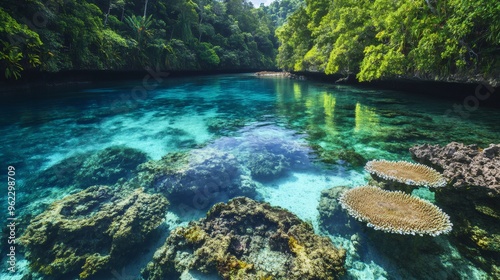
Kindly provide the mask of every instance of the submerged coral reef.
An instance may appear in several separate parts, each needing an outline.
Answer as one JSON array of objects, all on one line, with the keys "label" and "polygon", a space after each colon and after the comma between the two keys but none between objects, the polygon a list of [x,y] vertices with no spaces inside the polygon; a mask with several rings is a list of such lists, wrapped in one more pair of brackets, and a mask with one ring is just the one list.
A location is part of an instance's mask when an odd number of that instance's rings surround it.
[{"label": "submerged coral reef", "polygon": [[30,262],[33,270],[49,276],[69,279],[70,275],[78,274],[83,279],[109,269],[114,266],[121,265],[126,261],[129,255],[140,250],[142,244],[150,233],[159,226],[163,219],[169,202],[161,195],[157,194],[152,195],[144,193],[139,189],[127,195],[123,195],[106,186],[93,186],[75,194],[67,196],[61,200],[55,202],[44,212],[33,219],[20,239],[22,245],[26,246],[26,257]]},{"label": "submerged coral reef", "polygon": [[333,164],[346,162],[355,168],[364,166],[367,161],[364,157],[353,149],[342,149],[332,150],[326,149],[319,145],[313,143],[312,148],[317,155],[319,160],[325,163],[329,164]]},{"label": "submerged coral reef", "polygon": [[443,212],[436,206],[422,199],[404,193],[399,191],[388,191],[372,186],[363,186],[348,190],[339,197],[339,201],[341,205],[350,215],[376,229],[392,233],[417,235],[425,235],[436,236],[444,233],[448,233],[452,230],[452,225],[447,214]]},{"label": "submerged coral reef", "polygon": [[198,209],[203,209],[213,205],[214,199],[218,196],[234,197],[239,195],[243,195],[251,197],[255,196],[256,183],[250,177],[250,172],[241,165],[234,155],[220,150],[209,147],[191,150],[190,152],[168,154],[158,161],[149,161],[138,167],[139,171],[138,175],[125,185],[129,187],[134,188],[143,186],[151,191],[160,192],[171,198],[182,198],[181,200],[187,203],[191,203],[190,207]]},{"label": "submerged coral reef", "polygon": [[95,185],[112,185],[118,182],[120,179],[125,180],[135,176],[137,166],[147,161],[148,159],[147,155],[141,151],[124,146],[112,146],[100,151],[78,154],[65,159],[43,171],[28,183],[38,189],[53,188],[55,187],[68,189],[75,188],[84,188]]},{"label": "submerged coral reef", "polygon": [[[475,268],[471,262],[456,252],[456,248],[448,240],[448,235],[442,235],[435,237],[428,235],[420,236],[397,234],[389,235],[383,231],[365,229],[363,224],[358,222],[343,210],[338,200],[342,193],[350,189],[350,187],[337,186],[323,191],[318,208],[320,215],[320,229],[324,230],[335,236],[337,242],[342,242],[347,250],[346,265],[348,270],[346,279],[384,279],[388,278],[401,279],[488,279],[482,271]],[[385,272],[379,275],[373,274],[367,275],[363,273],[363,267],[373,265],[370,269],[375,274],[376,263],[384,263]]]},{"label": "submerged coral reef", "polygon": [[491,274],[495,278],[500,278],[500,168],[500,144],[492,144],[482,150],[476,145],[465,145],[461,143],[452,142],[444,146],[427,144],[415,146],[410,149],[413,158],[422,163],[431,165],[437,169],[443,170],[443,174],[450,182],[450,186],[437,190],[435,195],[436,201],[449,215],[456,228],[452,233],[453,239],[458,248],[473,260],[480,267]]},{"label": "submerged coral reef", "polygon": [[384,182],[386,187],[390,189],[399,189],[408,193],[410,193],[415,187],[422,186],[433,188],[437,188],[445,186],[447,182],[445,178],[438,172],[432,168],[424,165],[403,161],[401,161],[371,160],[365,166],[365,170],[369,172],[375,180]]},{"label": "submerged coral reef", "polygon": [[306,144],[300,136],[293,135],[292,132],[278,126],[261,124],[257,123],[242,130],[240,137],[224,137],[217,140],[209,146],[217,149],[228,152],[233,154],[242,165],[250,171],[252,178],[259,180],[274,179],[284,174],[291,168],[297,169],[305,167],[309,165],[309,154],[311,150]]},{"label": "submerged coral reef", "polygon": [[279,207],[273,207],[266,203],[260,203],[245,197],[239,197],[231,200],[227,203],[220,203],[213,206],[205,218],[195,222],[191,222],[187,227],[176,228],[167,239],[164,245],[155,252],[154,258],[143,272],[145,279],[153,280],[168,279],[176,279],[186,271],[194,270],[204,273],[217,273],[224,279],[337,279],[344,271],[345,250],[334,247],[328,238],[316,235],[310,225],[300,220],[293,214]]}]

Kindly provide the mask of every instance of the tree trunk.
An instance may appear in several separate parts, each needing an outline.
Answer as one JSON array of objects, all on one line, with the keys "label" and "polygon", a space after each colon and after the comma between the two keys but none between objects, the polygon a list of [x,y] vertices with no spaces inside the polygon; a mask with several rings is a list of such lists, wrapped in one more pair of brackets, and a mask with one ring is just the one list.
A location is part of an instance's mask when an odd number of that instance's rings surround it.
[{"label": "tree trunk", "polygon": [[147,10],[148,0],[146,0],[145,3],[144,9],[144,13],[143,17],[146,18]]},{"label": "tree trunk", "polygon": [[112,6],[112,0],[110,0],[109,3],[109,5],[107,13],[105,15],[104,27],[106,27],[108,19]]}]

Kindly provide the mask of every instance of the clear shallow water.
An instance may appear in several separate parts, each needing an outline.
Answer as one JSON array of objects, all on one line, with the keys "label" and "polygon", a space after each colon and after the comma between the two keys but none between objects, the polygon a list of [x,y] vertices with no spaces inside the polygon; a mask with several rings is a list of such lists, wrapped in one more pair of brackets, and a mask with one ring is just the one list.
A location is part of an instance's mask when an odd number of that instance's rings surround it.
[{"label": "clear shallow water", "polygon": [[[460,118],[456,115],[446,114],[454,103],[392,91],[370,90],[352,87],[276,78],[257,78],[251,75],[232,75],[183,79],[170,79],[141,96],[134,95],[133,89],[142,83],[127,83],[71,92],[65,97],[55,97],[45,101],[6,103],[0,105],[1,118],[0,127],[1,141],[0,162],[13,165],[18,169],[19,199],[27,198],[33,186],[23,184],[28,179],[64,159],[84,152],[100,150],[117,145],[123,145],[143,151],[152,159],[157,160],[168,153],[215,146],[225,139],[254,139],[260,137],[265,140],[269,131],[276,137],[311,148],[310,163],[299,168],[291,168],[285,175],[260,181],[257,191],[260,199],[288,209],[304,220],[311,221],[318,233],[317,206],[321,190],[336,186],[356,186],[366,183],[367,176],[351,157],[361,156],[365,159],[409,159],[408,147],[421,143],[444,144],[455,141],[486,146],[490,143],[497,143],[500,138],[499,110],[480,107],[467,118]],[[351,240],[342,236],[331,235],[334,242],[357,254],[348,254],[348,276],[352,279],[424,279],[429,275],[398,269],[399,264],[387,259],[369,244],[363,249],[355,249]],[[465,259],[452,247],[448,247],[447,258],[429,260],[436,270],[457,269],[467,279],[480,279],[485,275]],[[204,210],[180,214],[169,213],[166,218],[169,229],[203,216]],[[61,189],[37,200],[30,196],[28,204],[45,204],[67,195]],[[128,274],[137,275],[141,265],[150,261],[150,256],[140,256],[132,265],[125,268]],[[312,151],[348,151],[350,156],[328,158]],[[321,156],[328,164],[318,163]],[[23,215],[22,207],[16,214]],[[35,186],[47,188],[52,186]]]}]

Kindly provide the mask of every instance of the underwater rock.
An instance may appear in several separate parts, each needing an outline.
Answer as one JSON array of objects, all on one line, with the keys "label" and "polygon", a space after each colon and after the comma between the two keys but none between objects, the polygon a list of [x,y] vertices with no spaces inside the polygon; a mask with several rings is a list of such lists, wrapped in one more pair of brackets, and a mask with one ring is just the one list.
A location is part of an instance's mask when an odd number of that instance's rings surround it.
[{"label": "underwater rock", "polygon": [[416,161],[432,165],[437,169],[443,170],[443,175],[451,181],[449,186],[437,190],[435,196],[436,202],[445,211],[450,214],[451,221],[455,226],[451,233],[454,242],[461,251],[470,258],[480,267],[500,279],[500,240],[499,236],[500,224],[500,144],[492,145],[482,150],[476,145],[465,145],[461,143],[452,142],[445,146],[427,144],[415,146],[410,149],[412,156]]},{"label": "underwater rock", "polygon": [[321,229],[326,231],[331,234],[340,234],[350,236],[360,229],[358,223],[351,217],[344,212],[338,200],[341,194],[352,188],[344,186],[339,186],[321,191],[320,201],[318,206],[319,218],[319,225]]},{"label": "underwater rock", "polygon": [[158,194],[150,195],[137,190],[127,195],[122,195],[106,186],[93,186],[75,194],[67,196],[60,200],[55,202],[44,212],[33,219],[20,239],[21,243],[26,249],[26,258],[30,261],[30,265],[33,270],[49,276],[69,279],[69,275],[78,274],[80,278],[85,278],[121,265],[131,255],[141,250],[141,245],[150,233],[159,226],[163,219],[168,205],[168,200]]},{"label": "underwater rock", "polygon": [[365,165],[367,161],[362,155],[358,153],[353,149],[328,150],[319,145],[312,145],[312,148],[316,153],[321,161],[325,163],[331,164],[335,164],[340,161],[344,161],[354,167],[361,167]]},{"label": "underwater rock", "polygon": [[375,247],[375,249],[394,264],[393,269],[393,273],[401,277],[397,279],[479,279],[492,280],[496,278],[484,278],[486,275],[477,270],[471,262],[456,252],[456,248],[449,242],[447,238],[440,236],[436,237],[428,236],[396,235],[389,235],[381,231],[366,231],[365,239],[362,239],[362,243],[366,242]]},{"label": "underwater rock", "polygon": [[279,207],[273,207],[266,203],[260,203],[245,197],[239,197],[231,200],[227,203],[220,203],[213,206],[205,218],[192,222],[186,227],[180,227],[173,230],[163,246],[157,250],[152,261],[143,272],[144,278],[149,280],[176,279],[184,272],[192,270],[207,273],[216,272],[224,279],[337,279],[344,271],[345,251],[334,247],[328,238],[319,236],[314,233],[312,226],[300,220],[293,214]]},{"label": "underwater rock", "polygon": [[75,178],[77,182],[84,186],[98,185],[111,185],[117,183],[120,178],[128,179],[133,175],[135,175],[135,171],[138,165],[147,161],[148,158],[146,154],[138,150],[122,146],[113,146],[91,155],[86,159],[81,168],[76,174]]},{"label": "underwater rock", "polygon": [[245,125],[245,119],[226,117],[228,118],[214,117],[213,118],[209,118],[207,121],[208,131],[217,135],[227,135],[239,129]]},{"label": "underwater rock", "polygon": [[243,128],[239,137],[224,137],[217,140],[209,146],[217,149],[231,153],[235,156],[242,166],[249,169],[254,179],[263,180],[275,179],[284,174],[290,169],[297,169],[305,167],[310,164],[309,157],[310,149],[302,139],[291,131],[272,125],[269,125],[265,124],[256,124]]},{"label": "underwater rock", "polygon": [[495,145],[491,144],[489,147],[482,150],[476,145],[465,145],[457,142],[453,142],[445,146],[424,144],[410,148],[410,152],[414,160],[434,167],[439,170],[443,170],[443,175],[450,180],[453,187],[458,188],[470,186],[476,186],[478,191],[483,195],[491,197],[500,197],[500,144]]},{"label": "underwater rock", "polygon": [[250,177],[249,171],[241,166],[239,162],[232,154],[208,147],[200,149],[195,149],[188,152],[168,154],[158,161],[150,161],[145,163],[140,166],[138,175],[127,184],[132,188],[144,186],[157,192],[160,192],[171,198],[180,198],[174,200],[192,203],[191,207],[198,209],[203,209],[208,207],[213,204],[212,200],[216,197],[222,195],[229,197],[234,197],[240,195],[255,196],[257,184]]},{"label": "underwater rock", "polygon": [[28,183],[36,188],[42,189],[52,187],[69,189],[72,188],[83,188],[94,185],[112,185],[116,183],[121,179],[128,179],[134,176],[138,165],[147,161],[147,155],[141,151],[123,146],[112,146],[100,151],[83,153],[67,158],[43,171],[32,181]]}]

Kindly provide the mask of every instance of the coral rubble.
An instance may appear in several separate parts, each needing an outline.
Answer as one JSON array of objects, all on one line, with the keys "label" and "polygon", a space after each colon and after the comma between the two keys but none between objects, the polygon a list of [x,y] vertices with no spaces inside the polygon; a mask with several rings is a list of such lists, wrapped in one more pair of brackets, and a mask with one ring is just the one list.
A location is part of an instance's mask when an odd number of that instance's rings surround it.
[{"label": "coral rubble", "polygon": [[187,227],[176,228],[167,239],[164,245],[155,252],[154,258],[143,272],[144,278],[149,280],[176,279],[185,271],[196,270],[203,273],[211,273],[216,272],[224,279],[337,279],[344,271],[345,250],[334,247],[328,238],[315,235],[311,226],[299,219],[293,214],[279,207],[273,207],[266,203],[260,203],[245,197],[239,197],[231,200],[227,203],[220,203],[213,206],[205,218],[195,222],[191,222]]},{"label": "coral rubble", "polygon": [[435,188],[446,186],[446,181],[441,174],[432,168],[421,164],[416,164],[404,161],[371,160],[366,164],[365,168],[372,176],[376,181],[382,181],[387,184],[389,188],[396,188],[394,189],[402,188],[402,190],[411,193],[412,187],[425,186]]},{"label": "coral rubble", "polygon": [[93,186],[75,194],[67,196],[60,200],[55,202],[44,212],[33,219],[20,239],[22,245],[26,247],[26,256],[33,270],[54,277],[69,277],[68,275],[79,274],[80,278],[85,278],[119,265],[131,254],[138,251],[148,235],[162,222],[168,203],[164,197],[158,194],[150,195],[137,190],[127,195],[122,195],[107,186]]},{"label": "coral rubble", "polygon": [[482,149],[475,145],[465,145],[461,143],[452,142],[444,146],[423,144],[410,148],[413,159],[419,162],[430,165],[439,170],[443,170],[443,174],[450,182],[450,186],[436,191],[436,201],[446,212],[450,213],[450,217],[455,226],[452,236],[458,248],[473,260],[477,265],[496,277],[500,279],[500,153],[500,144],[491,144],[486,148]]},{"label": "coral rubble", "polygon": [[363,222],[367,222],[368,226],[372,227],[375,229],[393,233],[419,235],[424,235],[436,236],[445,233],[449,233],[452,228],[448,215],[436,206],[424,200],[404,193],[399,191],[388,191],[372,186],[364,186],[351,189],[345,192],[340,196],[339,201],[341,205],[350,215]]}]

